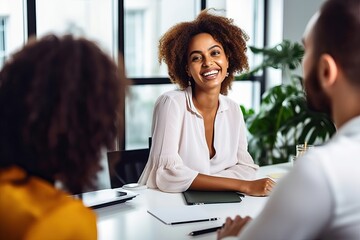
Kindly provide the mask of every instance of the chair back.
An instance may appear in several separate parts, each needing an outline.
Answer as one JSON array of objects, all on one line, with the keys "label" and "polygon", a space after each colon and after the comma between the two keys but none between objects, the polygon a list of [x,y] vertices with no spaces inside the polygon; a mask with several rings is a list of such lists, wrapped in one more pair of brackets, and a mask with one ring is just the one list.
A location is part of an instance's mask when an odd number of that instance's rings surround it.
[{"label": "chair back", "polygon": [[111,188],[115,188],[122,187],[124,184],[137,182],[147,162],[149,155],[149,149],[138,149],[134,150],[128,150],[112,151],[107,153],[108,163],[110,178]]}]

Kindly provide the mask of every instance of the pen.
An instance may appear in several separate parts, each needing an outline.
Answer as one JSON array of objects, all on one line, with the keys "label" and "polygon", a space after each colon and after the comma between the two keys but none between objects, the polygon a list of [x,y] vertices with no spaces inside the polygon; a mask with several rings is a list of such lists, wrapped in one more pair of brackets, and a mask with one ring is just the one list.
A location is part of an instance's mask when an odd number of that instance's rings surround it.
[{"label": "pen", "polygon": [[220,218],[212,218],[208,219],[204,219],[192,220],[188,221],[174,222],[170,224],[172,225],[178,224],[189,223],[199,222],[208,221],[215,221],[219,219]]},{"label": "pen", "polygon": [[217,231],[217,230],[222,228],[222,226],[217,226],[219,227],[215,227],[201,230],[194,231],[189,233],[190,236],[195,236],[203,234]]}]

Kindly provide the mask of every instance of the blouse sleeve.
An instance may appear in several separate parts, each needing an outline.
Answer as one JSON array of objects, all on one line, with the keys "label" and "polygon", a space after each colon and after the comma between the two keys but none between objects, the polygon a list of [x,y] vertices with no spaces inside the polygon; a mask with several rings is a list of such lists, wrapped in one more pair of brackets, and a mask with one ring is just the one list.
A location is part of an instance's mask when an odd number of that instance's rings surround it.
[{"label": "blouse sleeve", "polygon": [[168,192],[181,192],[187,190],[198,173],[198,172],[185,166],[178,152],[183,115],[179,104],[170,97],[165,95],[160,96],[155,105],[153,116],[152,135],[152,144],[148,161],[146,166],[139,180],[139,183],[145,184],[150,188],[158,188],[163,191]]},{"label": "blouse sleeve", "polygon": [[252,160],[251,156],[247,153],[248,156],[246,156],[246,152],[242,158],[238,158],[238,162],[237,164],[226,169],[216,174],[218,176],[231,178],[235,178],[245,180],[251,180],[255,179],[256,175],[256,172],[259,166],[253,163]]}]

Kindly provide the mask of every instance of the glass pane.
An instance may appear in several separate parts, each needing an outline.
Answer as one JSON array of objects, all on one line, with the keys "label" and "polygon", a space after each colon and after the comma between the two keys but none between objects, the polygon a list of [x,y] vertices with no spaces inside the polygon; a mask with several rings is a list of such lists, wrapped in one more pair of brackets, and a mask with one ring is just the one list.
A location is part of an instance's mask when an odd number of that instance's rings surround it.
[{"label": "glass pane", "polygon": [[260,103],[260,82],[252,81],[234,81],[232,85],[232,89],[229,91],[228,96],[233,100],[239,104],[239,106],[242,105],[248,109],[251,108],[256,111],[260,110],[259,109]]},{"label": "glass pane", "polygon": [[159,65],[157,58],[157,48],[159,38],[172,26],[177,23],[185,21],[190,21],[194,19],[196,15],[200,10],[200,0],[168,0],[164,1],[160,0],[125,0],[124,2],[125,16],[125,65],[128,76],[132,78],[137,77],[167,77],[167,68],[165,64]]},{"label": "glass pane", "polygon": [[24,11],[24,0],[0,0],[0,69],[9,55],[13,53],[23,46],[25,41],[24,24],[24,20],[25,16]]},{"label": "glass pane", "polygon": [[5,54],[7,41],[6,43],[6,33],[7,21],[7,17],[4,17],[0,16],[0,67],[4,65],[6,55]]},{"label": "glass pane", "polygon": [[126,106],[125,113],[126,117],[125,122],[126,131],[125,142],[125,147],[127,150],[131,149],[148,148],[148,140],[151,135],[151,129],[153,110],[155,102],[160,95],[165,92],[176,89],[178,87],[174,84],[162,84],[160,85],[146,85],[130,86],[128,96],[126,100]]},{"label": "glass pane", "polygon": [[117,41],[118,37],[117,24],[117,0],[54,0],[50,1],[46,0],[36,0],[37,34],[39,36],[50,33],[61,34],[69,33],[86,37],[97,42],[102,48],[116,59],[117,57]]}]

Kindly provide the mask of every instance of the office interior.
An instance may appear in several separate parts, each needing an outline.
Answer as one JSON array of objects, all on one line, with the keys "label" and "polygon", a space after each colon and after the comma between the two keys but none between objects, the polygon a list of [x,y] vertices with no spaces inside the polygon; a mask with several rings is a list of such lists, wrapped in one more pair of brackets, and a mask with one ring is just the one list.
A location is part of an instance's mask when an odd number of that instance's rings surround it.
[{"label": "office interior", "polygon": [[[98,176],[98,189],[111,187],[107,167],[107,151],[114,150],[134,150],[148,147],[152,117],[153,106],[157,97],[164,92],[175,88],[168,78],[165,64],[160,65],[157,59],[157,44],[160,37],[168,28],[179,22],[192,20],[202,9],[211,8],[219,9],[218,13],[231,18],[242,28],[246,31],[250,38],[248,44],[257,47],[273,46],[285,39],[301,43],[303,30],[307,22],[325,0],[180,0],[41,0],[0,0],[0,69],[9,56],[24,45],[30,38],[42,36],[49,33],[62,34],[70,33],[79,36],[83,36],[97,42],[117,62],[119,52],[123,57],[127,75],[132,81],[128,94],[125,98],[125,112],[124,116],[125,124],[121,144],[116,144],[116,149],[104,149],[103,158],[104,169]],[[276,70],[269,70],[246,81],[235,82],[229,96],[239,103],[256,111],[259,107],[262,93],[270,87],[281,84],[285,81],[281,72]],[[261,59],[248,52],[250,68],[261,62]]]}]

